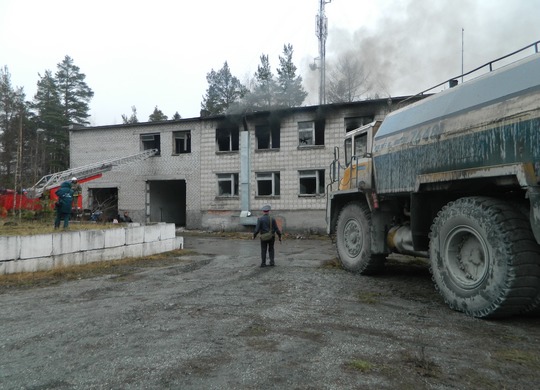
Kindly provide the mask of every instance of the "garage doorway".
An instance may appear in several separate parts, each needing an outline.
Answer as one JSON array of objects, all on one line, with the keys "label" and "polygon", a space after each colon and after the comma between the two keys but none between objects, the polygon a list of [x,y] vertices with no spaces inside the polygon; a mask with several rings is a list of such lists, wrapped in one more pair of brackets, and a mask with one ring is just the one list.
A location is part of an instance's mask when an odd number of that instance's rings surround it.
[{"label": "garage doorway", "polygon": [[186,184],[185,180],[157,180],[157,181],[147,181],[147,212],[150,222],[160,222],[173,223],[178,226],[186,226]]}]

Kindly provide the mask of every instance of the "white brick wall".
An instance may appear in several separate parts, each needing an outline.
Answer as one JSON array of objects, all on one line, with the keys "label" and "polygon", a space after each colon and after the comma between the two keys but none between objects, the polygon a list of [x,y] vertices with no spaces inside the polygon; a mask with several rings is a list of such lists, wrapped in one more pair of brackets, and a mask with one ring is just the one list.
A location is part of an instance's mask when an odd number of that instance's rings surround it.
[{"label": "white brick wall", "polygon": [[[118,187],[118,208],[129,212],[140,219],[145,216],[146,180],[186,180],[186,228],[194,228],[238,230],[242,228],[238,221],[241,205],[241,197],[218,198],[217,173],[240,173],[240,151],[216,153],[216,128],[221,117],[209,118],[195,118],[159,123],[146,123],[130,125],[104,126],[71,131],[71,165],[75,167],[107,159],[129,155],[141,150],[140,133],[161,133],[161,156],[115,168],[100,179],[90,182],[91,187]],[[388,109],[385,100],[325,107],[325,130],[324,145],[310,148],[299,148],[297,122],[315,120],[320,107],[305,107],[282,112],[280,144],[280,150],[256,151],[255,122],[249,117],[251,169],[250,176],[250,200],[251,210],[255,215],[264,204],[271,203],[275,212],[280,214],[291,230],[314,229],[324,231],[325,196],[299,196],[299,181],[298,170],[325,169],[325,186],[329,180],[328,168],[332,160],[335,145],[342,149],[345,126],[344,117],[375,115],[380,120]],[[281,178],[281,195],[277,197],[256,197],[256,172],[279,171]],[[191,130],[191,154],[173,155],[173,131]],[[86,190],[89,185],[83,185],[83,195]],[[243,126],[239,122],[239,130],[243,132]]]}]

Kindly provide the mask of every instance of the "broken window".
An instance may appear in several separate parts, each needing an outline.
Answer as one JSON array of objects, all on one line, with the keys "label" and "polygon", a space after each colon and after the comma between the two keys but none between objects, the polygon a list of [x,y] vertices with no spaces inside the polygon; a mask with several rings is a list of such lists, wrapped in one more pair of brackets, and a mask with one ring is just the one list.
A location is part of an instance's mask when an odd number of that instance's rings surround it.
[{"label": "broken window", "polygon": [[239,131],[238,127],[228,127],[226,128],[220,128],[216,129],[216,135],[217,151],[239,151]]},{"label": "broken window", "polygon": [[217,174],[218,184],[218,196],[225,197],[229,197],[238,196],[238,189],[239,177],[238,173],[226,173],[222,174]]},{"label": "broken window", "polygon": [[160,134],[154,133],[156,134],[142,134],[140,135],[142,150],[158,149],[156,155],[160,155]]},{"label": "broken window", "polygon": [[257,149],[280,149],[280,130],[279,126],[263,125],[259,125],[255,127],[255,133],[257,141]]},{"label": "broken window", "polygon": [[374,118],[373,116],[359,116],[357,117],[350,117],[344,118],[346,132],[348,132],[370,123],[373,122]]},{"label": "broken window", "polygon": [[280,172],[266,172],[264,173],[256,173],[257,189],[257,196],[280,196]]},{"label": "broken window", "polygon": [[176,154],[191,153],[191,131],[178,131],[173,133],[173,153]]},{"label": "broken window", "polygon": [[299,147],[305,146],[324,145],[324,121],[319,120],[317,121],[312,121],[298,122]]},{"label": "broken window", "polygon": [[300,195],[319,195],[324,194],[325,190],[324,173],[326,172],[323,170],[307,170],[303,171],[299,171],[299,175]]}]

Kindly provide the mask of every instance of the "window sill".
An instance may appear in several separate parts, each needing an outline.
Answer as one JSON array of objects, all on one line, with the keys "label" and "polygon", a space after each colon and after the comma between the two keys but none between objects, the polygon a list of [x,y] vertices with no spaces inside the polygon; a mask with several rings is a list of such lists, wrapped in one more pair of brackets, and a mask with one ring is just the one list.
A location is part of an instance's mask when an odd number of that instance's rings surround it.
[{"label": "window sill", "polygon": [[323,193],[319,194],[298,194],[298,197],[301,198],[312,198],[323,197],[326,195]]},{"label": "window sill", "polygon": [[280,199],[280,195],[257,195],[256,194],[255,199]]},{"label": "window sill", "polygon": [[238,150],[235,150],[231,151],[216,151],[216,155],[226,155],[235,154],[239,154],[239,151]]},{"label": "window sill", "polygon": [[188,155],[192,153],[190,152],[184,152],[182,153],[172,153],[171,156],[177,156]]},{"label": "window sill", "polygon": [[278,152],[281,150],[278,148],[269,148],[267,149],[257,149],[256,148],[255,153],[265,153],[270,152],[268,153],[274,152]]},{"label": "window sill", "polygon": [[298,151],[299,150],[314,149],[324,149],[325,147],[325,145],[310,145],[302,146],[301,145],[297,146]]},{"label": "window sill", "polygon": [[238,200],[239,198],[239,196],[238,195],[226,196],[225,195],[219,196],[219,195],[215,197],[215,200]]}]

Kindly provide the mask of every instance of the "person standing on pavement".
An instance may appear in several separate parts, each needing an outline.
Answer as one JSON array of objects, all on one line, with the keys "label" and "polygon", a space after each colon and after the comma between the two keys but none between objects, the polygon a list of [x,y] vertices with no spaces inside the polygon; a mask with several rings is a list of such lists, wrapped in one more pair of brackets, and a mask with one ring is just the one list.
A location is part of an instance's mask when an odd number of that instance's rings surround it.
[{"label": "person standing on pavement", "polygon": [[253,240],[260,234],[261,250],[261,267],[266,267],[266,255],[268,251],[270,261],[269,266],[275,266],[274,257],[274,253],[275,235],[277,234],[281,243],[282,239],[282,234],[274,218],[270,216],[271,205],[265,205],[262,209],[263,215],[257,219],[257,222],[255,230],[253,234]]},{"label": "person standing on pavement", "polygon": [[56,218],[54,224],[54,228],[57,229],[59,228],[61,220],[65,221],[63,227],[67,231],[69,224],[69,220],[72,210],[73,194],[73,190],[69,181],[65,181],[55,193],[57,195],[58,199],[55,205],[56,213]]}]

